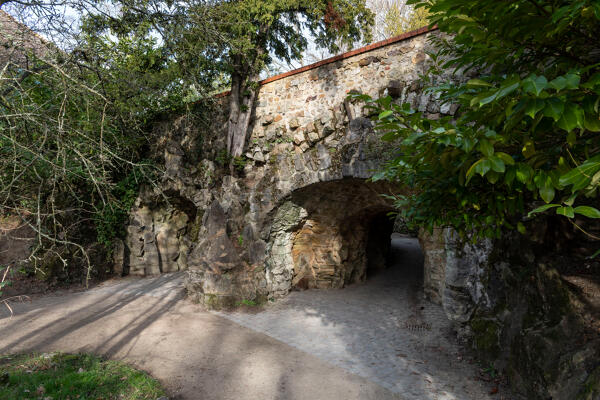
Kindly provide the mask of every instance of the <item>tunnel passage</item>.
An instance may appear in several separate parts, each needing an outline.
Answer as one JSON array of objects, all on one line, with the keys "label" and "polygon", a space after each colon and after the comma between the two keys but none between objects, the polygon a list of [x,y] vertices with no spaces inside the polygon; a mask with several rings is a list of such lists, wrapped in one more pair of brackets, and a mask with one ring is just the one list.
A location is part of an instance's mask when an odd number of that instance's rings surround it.
[{"label": "tunnel passage", "polygon": [[389,254],[393,223],[387,215],[393,209],[390,201],[381,195],[393,193],[392,187],[388,184],[367,182],[360,179],[345,179],[336,181],[316,183],[295,191],[285,203],[281,205],[274,215],[270,238],[270,255],[267,262],[267,282],[272,296],[286,295],[291,289],[328,288],[341,288],[348,284],[364,281],[370,272],[384,268]]}]

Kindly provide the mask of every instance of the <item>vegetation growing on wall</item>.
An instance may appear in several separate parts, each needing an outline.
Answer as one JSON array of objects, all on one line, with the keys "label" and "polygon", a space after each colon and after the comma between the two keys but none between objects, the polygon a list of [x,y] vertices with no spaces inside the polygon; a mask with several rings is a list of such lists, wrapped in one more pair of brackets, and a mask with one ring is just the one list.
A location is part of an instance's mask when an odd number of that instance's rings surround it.
[{"label": "vegetation growing on wall", "polygon": [[[96,238],[110,254],[113,239],[123,235],[128,211],[142,183],[152,184],[155,166],[147,160],[153,141],[152,124],[164,114],[181,113],[193,102],[196,110],[211,102],[216,90],[231,86],[229,128],[226,159],[234,169],[243,167],[242,153],[258,87],[255,78],[274,56],[287,60],[298,58],[308,44],[306,33],[312,34],[317,44],[334,50],[339,43],[368,39],[372,15],[362,0],[311,1],[297,0],[267,1],[187,1],[174,4],[160,1],[121,0],[116,2],[91,2],[76,0],[66,3],[72,13],[78,12],[77,24],[71,24],[64,12],[62,2],[7,1],[0,4],[46,25],[44,34],[57,40],[56,44],[42,41],[41,48],[34,51],[23,46],[12,49],[22,56],[1,66],[0,97],[0,214],[18,214],[37,231],[39,239],[31,258],[34,264],[44,263],[42,255],[49,254],[54,266],[57,257],[65,267],[77,256],[87,265],[88,279],[92,265],[86,247]],[[35,35],[24,28],[22,35]]]},{"label": "vegetation growing on wall", "polygon": [[[378,126],[385,140],[401,140],[398,156],[376,179],[398,180],[415,188],[415,194],[396,199],[405,216],[423,227],[452,226],[460,232],[496,237],[505,229],[527,230],[523,216],[548,210],[567,217],[575,224],[575,215],[599,219],[600,213],[594,206],[600,182],[600,122],[599,115],[600,93],[600,50],[597,39],[600,33],[600,5],[594,1],[523,0],[507,2],[491,0],[413,0],[408,3],[431,11],[430,21],[451,36],[440,36],[435,40],[439,50],[431,56],[433,65],[422,78],[428,86],[428,92],[445,103],[459,106],[456,116],[432,119],[406,105],[394,104],[389,97],[375,101],[363,96],[378,113]],[[456,71],[458,75],[448,80],[446,71]],[[478,77],[468,80],[459,78],[465,74]]]},{"label": "vegetation growing on wall", "polygon": [[[96,239],[106,247],[105,256],[110,253],[113,238],[121,236],[128,212],[140,184],[153,181],[154,164],[145,159],[148,146],[153,140],[149,127],[152,121],[165,110],[181,110],[181,89],[174,85],[172,62],[150,36],[148,25],[142,25],[134,32],[121,36],[115,31],[112,36],[95,34],[92,20],[84,17],[80,32],[64,24],[60,33],[73,40],[72,48],[64,50],[46,42],[34,52],[24,47],[9,49],[23,56],[12,58],[0,71],[0,215],[19,215],[38,235],[29,260],[32,265],[44,269],[45,264],[58,262],[62,268],[76,268],[82,264],[86,281],[91,277],[93,264],[88,251]],[[22,35],[34,35],[29,31],[22,31]]]}]

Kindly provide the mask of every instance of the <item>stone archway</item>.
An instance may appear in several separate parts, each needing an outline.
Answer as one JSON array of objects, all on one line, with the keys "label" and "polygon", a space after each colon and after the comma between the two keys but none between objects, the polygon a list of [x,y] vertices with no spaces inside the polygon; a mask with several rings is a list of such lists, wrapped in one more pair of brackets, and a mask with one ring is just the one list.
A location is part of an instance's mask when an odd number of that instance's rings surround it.
[{"label": "stone archway", "polygon": [[348,284],[365,281],[368,268],[384,268],[390,244],[390,236],[393,230],[393,224],[386,214],[393,210],[391,203],[382,194],[391,194],[393,188],[388,184],[368,182],[362,179],[343,179],[332,181],[315,183],[295,191],[274,211],[267,249],[266,277],[269,297],[278,297],[286,294],[294,288],[341,288]]}]

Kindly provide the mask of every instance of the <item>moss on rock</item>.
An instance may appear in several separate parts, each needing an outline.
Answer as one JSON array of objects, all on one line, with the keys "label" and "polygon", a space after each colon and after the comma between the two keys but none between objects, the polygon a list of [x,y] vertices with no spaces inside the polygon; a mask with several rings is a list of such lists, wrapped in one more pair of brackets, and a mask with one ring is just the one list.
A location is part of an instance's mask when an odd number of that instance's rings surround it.
[{"label": "moss on rock", "polygon": [[499,334],[501,327],[496,321],[480,318],[473,318],[469,324],[472,330],[474,337],[474,343],[476,348],[480,353],[484,353],[486,359],[494,359],[498,357],[500,353]]},{"label": "moss on rock", "polygon": [[596,400],[600,398],[600,365],[591,373],[587,379],[584,384],[584,388],[580,394],[578,395],[577,400]]},{"label": "moss on rock", "polygon": [[204,210],[198,210],[196,216],[194,220],[191,224],[188,225],[188,236],[192,242],[197,242],[200,230],[202,226],[202,223],[204,214]]}]

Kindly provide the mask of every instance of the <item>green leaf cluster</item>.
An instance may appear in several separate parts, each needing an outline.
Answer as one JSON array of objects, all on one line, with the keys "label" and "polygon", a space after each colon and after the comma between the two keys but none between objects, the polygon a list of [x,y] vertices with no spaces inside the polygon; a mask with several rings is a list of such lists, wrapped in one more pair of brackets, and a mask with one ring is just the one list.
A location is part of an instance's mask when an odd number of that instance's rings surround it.
[{"label": "green leaf cluster", "polygon": [[374,17],[364,0],[260,0],[228,1],[216,0],[202,1],[188,0],[176,3],[153,0],[117,0],[121,12],[117,15],[96,12],[87,15],[84,30],[91,37],[100,36],[107,46],[128,45],[130,40],[137,44],[142,37],[149,41],[158,37],[150,47],[156,49],[150,61],[145,53],[145,65],[153,60],[156,66],[167,66],[168,76],[163,76],[186,93],[191,87],[200,92],[200,98],[214,94],[214,90],[223,90],[229,87],[233,75],[239,75],[243,81],[252,80],[276,58],[289,62],[300,59],[312,40],[318,46],[335,52],[358,41],[369,42],[371,38],[370,30]]},{"label": "green leaf cluster", "polygon": [[[458,109],[456,115],[433,119],[404,105],[396,104],[389,99],[363,99],[379,114],[377,125],[384,139],[398,144],[398,156],[379,177],[394,180],[413,188],[413,194],[398,200],[398,205],[416,224],[430,228],[437,226],[452,226],[462,233],[496,237],[505,229],[525,230],[522,219],[532,208],[534,213],[550,210],[570,219],[578,215],[596,219],[600,213],[595,207],[600,179],[600,46],[596,38],[600,35],[600,7],[596,1],[521,0],[506,2],[491,0],[411,0],[411,4],[429,9],[431,24],[437,24],[443,33],[432,38],[437,49],[430,69],[422,78],[432,96]],[[536,209],[536,202],[547,205]]]}]

